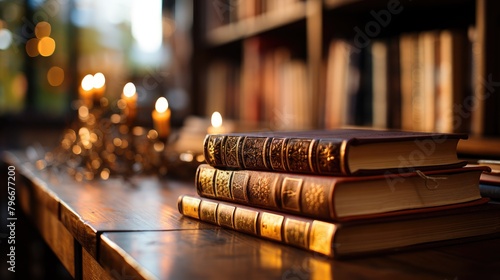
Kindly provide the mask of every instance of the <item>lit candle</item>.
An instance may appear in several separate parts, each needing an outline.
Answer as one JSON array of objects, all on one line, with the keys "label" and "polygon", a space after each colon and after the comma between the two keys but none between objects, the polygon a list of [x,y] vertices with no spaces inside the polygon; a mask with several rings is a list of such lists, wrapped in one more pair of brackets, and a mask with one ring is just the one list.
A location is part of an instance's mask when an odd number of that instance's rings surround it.
[{"label": "lit candle", "polygon": [[81,85],[79,89],[79,97],[88,107],[92,106],[93,92],[93,83],[94,85],[93,79],[93,75],[89,74],[82,79]]},{"label": "lit candle", "polygon": [[208,129],[208,133],[211,134],[219,134],[224,133],[223,120],[221,115],[219,112],[215,111],[212,115],[211,118],[211,125]]},{"label": "lit candle", "polygon": [[156,102],[155,106],[155,110],[153,110],[152,115],[155,130],[157,131],[160,138],[167,138],[170,133],[170,122],[171,112],[168,106],[168,100],[164,97],[160,97]]},{"label": "lit candle", "polygon": [[105,77],[102,73],[98,72],[100,73],[96,73],[93,77],[94,98],[94,99],[99,100],[103,97],[106,88],[105,81]]},{"label": "lit candle", "polygon": [[122,98],[125,102],[126,103],[125,114],[127,118],[127,120],[131,121],[135,118],[136,114],[137,99],[136,88],[134,84],[130,82],[124,86],[123,91]]}]

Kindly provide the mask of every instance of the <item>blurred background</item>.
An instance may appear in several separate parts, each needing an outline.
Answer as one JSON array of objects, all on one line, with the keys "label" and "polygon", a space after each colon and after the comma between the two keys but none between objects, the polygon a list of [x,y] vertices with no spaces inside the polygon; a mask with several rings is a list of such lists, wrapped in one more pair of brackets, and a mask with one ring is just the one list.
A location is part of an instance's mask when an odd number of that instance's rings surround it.
[{"label": "blurred background", "polygon": [[[423,131],[468,133],[473,139],[458,148],[463,154],[487,157],[500,156],[500,114],[500,98],[496,92],[500,79],[498,26],[498,8],[494,1],[483,0],[435,1],[285,0],[210,0],[202,1],[146,0],[101,1],[91,0],[0,0],[0,149],[25,147],[35,140],[44,145],[58,142],[57,134],[48,132],[67,127],[77,116],[78,103],[88,91],[82,89],[89,86],[94,95],[105,97],[111,110],[122,96],[125,84],[132,82],[136,89],[137,114],[131,126],[153,127],[151,112],[158,97],[165,97],[172,112],[170,122],[174,130],[184,127],[204,126],[214,112],[219,112],[226,124],[225,131],[233,131],[235,120],[238,128],[282,130],[356,126]],[[86,75],[94,79],[85,81]]]},{"label": "blurred background", "polygon": [[[126,83],[134,83],[137,113],[126,125],[154,128],[152,112],[159,96],[168,100],[172,130],[199,137],[181,138],[184,150],[199,150],[210,125],[218,131],[328,129],[349,126],[398,129],[434,132],[463,132],[470,135],[470,140],[459,143],[459,152],[462,157],[496,159],[500,158],[500,32],[500,2],[488,0],[231,0],[0,0],[0,151],[25,148],[34,145],[53,147],[61,144],[62,132],[82,116],[79,107],[89,93],[106,99],[106,108],[118,111]],[[68,276],[41,239],[36,237],[26,219],[20,218],[18,234],[25,243],[19,246],[19,268],[30,267],[17,276],[35,278]],[[214,112],[219,112],[224,122],[209,122]]]},{"label": "blurred background", "polygon": [[166,96],[174,113],[171,121],[175,124],[181,122],[190,111],[190,73],[192,9],[190,1],[134,0],[116,1],[72,0],[39,0],[19,1],[1,0],[0,5],[0,97],[1,147],[22,147],[35,141],[45,145],[57,136],[49,131],[65,128],[74,118],[76,110],[74,102],[80,98],[79,93],[83,78],[89,74],[102,78],[95,87],[112,103],[120,98],[125,84],[131,82],[135,83],[137,94],[137,105],[141,113],[137,119],[137,124],[151,125],[151,111],[158,96]]}]

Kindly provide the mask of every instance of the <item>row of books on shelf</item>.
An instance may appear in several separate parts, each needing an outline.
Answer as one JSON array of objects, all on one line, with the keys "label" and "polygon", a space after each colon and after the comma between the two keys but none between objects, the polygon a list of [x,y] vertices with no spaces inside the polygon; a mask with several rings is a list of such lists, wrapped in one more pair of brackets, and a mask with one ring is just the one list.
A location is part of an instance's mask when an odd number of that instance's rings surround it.
[{"label": "row of books on shelf", "polygon": [[230,25],[261,16],[269,16],[278,17],[286,12],[288,7],[302,4],[300,0],[248,0],[244,1],[236,0],[215,0],[210,2],[212,7],[205,7],[206,24],[208,31],[212,30],[218,27]]},{"label": "row of books on shelf", "polygon": [[243,56],[241,65],[226,61],[217,60],[210,64],[207,73],[207,95],[206,109],[207,115],[216,110],[231,119],[236,119],[246,122],[261,123],[268,121],[266,125],[280,129],[287,129],[296,128],[303,129],[312,127],[315,120],[312,111],[314,107],[313,102],[313,95],[308,93],[308,82],[307,65],[304,60],[293,56],[291,50],[280,47],[269,50],[264,46],[268,43],[259,38],[250,38],[243,43]]},{"label": "row of books on shelf", "polygon": [[486,238],[500,234],[500,205],[480,195],[480,179],[490,168],[482,166],[468,166],[456,156],[456,145],[467,135],[407,132],[386,130],[341,129],[326,131],[303,131],[220,134],[210,134],[206,136],[203,147],[207,163],[199,166],[195,176],[195,186],[199,196],[186,195],[179,197],[178,206],[180,213],[186,216],[265,239],[280,242],[334,258],[353,256],[465,241],[469,239]]},{"label": "row of books on shelf", "polygon": [[364,124],[382,128],[389,127],[401,128],[407,130],[449,132],[470,131],[470,116],[472,109],[464,105],[467,96],[472,94],[473,74],[470,69],[472,64],[472,44],[466,30],[433,30],[416,33],[404,33],[398,37],[381,40],[374,40],[363,48],[358,48],[350,42],[339,39],[330,42],[326,73],[326,127],[333,127],[348,124]]},{"label": "row of books on shelf", "polygon": [[[323,67],[320,92],[310,93],[312,80],[308,70],[309,65],[300,51],[280,46],[268,46],[271,39],[262,37],[249,38],[242,42],[242,62],[214,59],[208,69],[206,79],[207,99],[206,112],[220,111],[226,117],[247,121],[264,123],[274,129],[305,129],[318,126],[329,129],[349,125],[447,133],[462,132],[483,135],[483,117],[489,115],[479,103],[484,101],[482,97],[475,97],[474,93],[476,61],[473,54],[474,42],[474,28],[468,30],[434,30],[415,33],[404,33],[399,36],[368,41],[361,48],[355,42],[337,38],[330,42]],[[500,131],[489,133],[499,135]]]}]

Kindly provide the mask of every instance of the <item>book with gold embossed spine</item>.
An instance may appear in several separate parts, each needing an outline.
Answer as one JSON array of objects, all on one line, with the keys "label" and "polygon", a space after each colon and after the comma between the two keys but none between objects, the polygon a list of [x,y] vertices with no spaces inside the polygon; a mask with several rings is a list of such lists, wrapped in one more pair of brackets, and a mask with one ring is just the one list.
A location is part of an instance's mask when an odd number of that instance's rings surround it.
[{"label": "book with gold embossed spine", "polygon": [[480,167],[468,167],[445,170],[369,176],[347,177],[323,176],[263,171],[241,170],[224,170],[215,168],[207,164],[202,164],[198,167],[195,177],[195,186],[199,195],[205,197],[311,217],[317,219],[332,221],[342,218],[361,218],[367,215],[379,215],[390,212],[448,205],[460,206],[461,203],[477,200],[481,198],[479,190],[479,176],[488,168]]},{"label": "book with gold embossed spine", "polygon": [[448,242],[483,236],[498,235],[500,231],[500,205],[487,203],[472,205],[468,207],[445,209],[438,211],[417,213],[401,216],[385,217],[352,221],[341,223],[333,223],[246,206],[220,201],[186,195],[178,197],[178,211],[185,216],[248,234],[294,246],[334,258],[408,248],[425,245],[430,246],[436,246],[437,241]]},{"label": "book with gold embossed spine", "polygon": [[262,211],[248,207],[213,200],[196,198],[196,197],[185,195],[179,197],[178,206],[180,213],[186,216],[245,233],[254,235],[313,251],[328,256],[333,257],[334,253],[332,249],[334,233],[336,228],[334,224],[325,222],[298,217],[287,216],[277,213]]},{"label": "book with gold embossed spine", "polygon": [[407,171],[412,169],[427,170],[460,167],[467,163],[457,158],[456,148],[459,140],[467,138],[466,134],[427,133],[389,130],[354,129],[338,129],[336,130],[290,131],[217,134],[207,134],[204,141],[204,152],[205,160],[212,166],[223,169],[267,170],[271,171],[328,175],[356,175],[383,174],[388,171],[393,172]]}]

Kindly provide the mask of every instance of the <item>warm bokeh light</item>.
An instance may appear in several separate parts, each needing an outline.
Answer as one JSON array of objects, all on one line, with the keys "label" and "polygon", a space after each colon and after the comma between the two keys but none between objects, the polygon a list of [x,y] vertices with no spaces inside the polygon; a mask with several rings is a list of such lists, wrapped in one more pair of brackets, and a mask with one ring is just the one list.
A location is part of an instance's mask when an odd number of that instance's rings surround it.
[{"label": "warm bokeh light", "polygon": [[111,122],[115,124],[116,124],[120,123],[121,119],[121,116],[118,114],[112,114],[110,117]]},{"label": "warm bokeh light", "polygon": [[27,79],[24,73],[20,73],[16,74],[11,84],[11,90],[18,99],[23,100],[26,95],[28,84]]},{"label": "warm bokeh light", "polygon": [[221,114],[218,112],[216,111],[212,114],[211,119],[211,124],[212,126],[217,128],[222,126],[222,122],[223,122]]},{"label": "warm bokeh light", "polygon": [[156,101],[155,106],[156,111],[160,113],[164,113],[168,108],[168,102],[166,98],[165,97],[161,97]]},{"label": "warm bokeh light", "polygon": [[131,82],[130,82],[126,84],[123,89],[123,94],[127,97],[131,97],[136,94],[136,89],[135,85]]},{"label": "warm bokeh light", "polygon": [[140,49],[145,52],[154,52],[161,48],[162,40],[162,0],[156,0],[144,1],[140,0],[132,0],[131,14],[132,34]]},{"label": "warm bokeh light", "polygon": [[105,84],[105,77],[102,73],[98,72],[93,77],[93,87],[96,88],[100,88],[104,86]]},{"label": "warm bokeh light", "polygon": [[37,38],[42,39],[42,38],[50,36],[51,32],[51,27],[50,23],[46,22],[39,22],[35,27],[35,34]]},{"label": "warm bokeh light", "polygon": [[5,29],[0,26],[0,50],[5,50],[10,47],[10,46],[12,42],[12,34],[9,30]]},{"label": "warm bokeh light", "polygon": [[94,80],[93,82],[94,76],[90,74],[88,74],[82,79],[81,86],[83,90],[88,91],[92,89],[94,84]]},{"label": "warm bokeh light", "polygon": [[54,53],[56,46],[55,40],[49,37],[43,37],[38,43],[38,51],[40,54],[41,55],[45,57],[52,55]]},{"label": "warm bokeh light", "polygon": [[85,106],[81,106],[78,110],[78,114],[80,119],[82,120],[86,120],[89,116],[89,109]]},{"label": "warm bokeh light", "polygon": [[35,57],[39,55],[38,45],[39,39],[37,38],[32,38],[27,41],[25,46],[27,54],[31,57]]},{"label": "warm bokeh light", "polygon": [[105,180],[109,179],[110,174],[110,170],[106,168],[104,168],[101,172],[100,174],[101,178],[101,179]]},{"label": "warm bokeh light", "polygon": [[55,66],[54,66],[50,68],[47,73],[47,78],[48,82],[50,85],[55,87],[60,85],[63,83],[64,79],[64,71],[62,68]]}]

